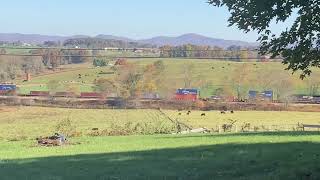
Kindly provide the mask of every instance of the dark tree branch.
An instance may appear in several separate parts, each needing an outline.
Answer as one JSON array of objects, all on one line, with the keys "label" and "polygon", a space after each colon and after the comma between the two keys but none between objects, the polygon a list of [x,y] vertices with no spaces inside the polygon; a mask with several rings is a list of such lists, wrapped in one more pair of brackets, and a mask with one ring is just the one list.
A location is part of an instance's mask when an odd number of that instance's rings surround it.
[{"label": "dark tree branch", "polygon": [[[218,7],[226,6],[231,13],[231,17],[229,19],[230,26],[234,25],[245,32],[256,31],[260,34],[259,40],[261,44],[260,50],[261,54],[272,54],[273,57],[282,56],[284,59],[283,63],[288,65],[287,70],[293,70],[293,72],[301,70],[301,78],[311,74],[311,67],[320,67],[320,1],[318,0],[209,0],[208,3]],[[298,16],[293,25],[289,27],[278,36],[269,30],[269,26],[272,21],[280,22],[284,22],[292,15],[294,10],[298,10]]]}]

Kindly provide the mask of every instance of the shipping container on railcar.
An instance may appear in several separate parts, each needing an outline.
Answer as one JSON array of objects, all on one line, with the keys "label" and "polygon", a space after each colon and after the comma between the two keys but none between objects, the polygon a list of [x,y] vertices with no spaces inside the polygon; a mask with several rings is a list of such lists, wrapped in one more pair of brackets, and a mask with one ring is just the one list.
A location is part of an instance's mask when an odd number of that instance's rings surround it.
[{"label": "shipping container on railcar", "polygon": [[57,92],[53,95],[56,97],[77,97],[76,93],[72,92]]},{"label": "shipping container on railcar", "polygon": [[200,91],[197,89],[185,89],[182,88],[178,89],[175,95],[175,100],[191,101],[195,101],[199,99]]},{"label": "shipping container on railcar", "polygon": [[92,92],[82,92],[80,95],[81,98],[101,98],[104,96],[100,93]]},{"label": "shipping container on railcar", "polygon": [[46,97],[50,96],[50,93],[47,91],[30,91],[30,96],[33,96]]},{"label": "shipping container on railcar", "polygon": [[16,94],[17,86],[14,84],[0,84],[0,95],[6,96],[7,95],[12,95]]}]

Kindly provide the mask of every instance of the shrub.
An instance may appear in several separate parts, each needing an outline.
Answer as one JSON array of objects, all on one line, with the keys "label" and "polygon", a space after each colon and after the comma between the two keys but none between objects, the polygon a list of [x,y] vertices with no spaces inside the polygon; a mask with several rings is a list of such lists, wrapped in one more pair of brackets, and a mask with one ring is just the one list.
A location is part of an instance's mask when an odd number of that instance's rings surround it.
[{"label": "shrub", "polygon": [[95,67],[100,67],[107,66],[108,65],[108,61],[103,59],[94,59],[93,64]]},{"label": "shrub", "polygon": [[68,119],[63,120],[58,123],[56,127],[56,131],[59,133],[61,133],[67,136],[68,137],[72,137],[79,136],[82,134],[76,131],[76,127],[72,125],[70,118],[66,118]]}]

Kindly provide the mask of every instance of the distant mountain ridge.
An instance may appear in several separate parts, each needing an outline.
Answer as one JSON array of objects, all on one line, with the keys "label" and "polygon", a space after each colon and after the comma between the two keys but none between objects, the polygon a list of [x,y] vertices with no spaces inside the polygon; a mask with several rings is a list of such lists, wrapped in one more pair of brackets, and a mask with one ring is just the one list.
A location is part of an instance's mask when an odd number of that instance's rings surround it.
[{"label": "distant mountain ridge", "polygon": [[157,46],[165,46],[163,45],[177,46],[187,44],[199,45],[208,46],[216,46],[224,48],[234,45],[239,46],[247,47],[258,46],[258,43],[233,40],[227,40],[208,37],[201,35],[192,33],[183,35],[176,37],[161,36],[155,37],[148,39],[136,40],[125,37],[109,35],[104,35],[102,34],[92,37],[84,35],[66,36],[55,36],[35,34],[30,34],[8,33],[0,33],[0,41],[11,42],[15,42],[19,41],[24,43],[37,44],[41,44],[47,41],[58,41],[62,42],[69,39],[86,38],[95,38],[109,40],[115,40],[127,42],[131,42],[147,44],[151,44]]},{"label": "distant mountain ridge", "polygon": [[150,44],[154,44],[160,46],[166,45],[177,46],[186,44],[201,45],[213,46],[217,46],[225,48],[233,45],[249,47],[247,46],[255,46],[259,45],[256,43],[244,42],[245,41],[228,40],[212,38],[196,34],[190,34],[186,34],[176,37],[172,37],[162,36],[156,37],[149,39],[139,41],[141,42]]}]

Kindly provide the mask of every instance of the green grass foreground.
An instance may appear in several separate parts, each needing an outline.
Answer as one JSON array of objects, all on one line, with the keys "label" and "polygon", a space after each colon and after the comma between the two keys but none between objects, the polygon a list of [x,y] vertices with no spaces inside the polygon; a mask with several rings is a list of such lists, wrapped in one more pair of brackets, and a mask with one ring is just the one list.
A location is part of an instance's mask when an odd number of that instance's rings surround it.
[{"label": "green grass foreground", "polygon": [[103,137],[84,137],[70,140],[75,143],[81,144],[58,147],[36,147],[34,141],[24,141],[16,142],[0,141],[0,180],[79,180],[132,179],[136,180],[163,179],[199,179],[203,180],[210,179],[250,179],[254,180],[273,179],[320,179],[320,134],[311,132],[299,133],[282,132],[282,133],[242,134],[205,135],[179,136],[175,135],[153,136]]}]

